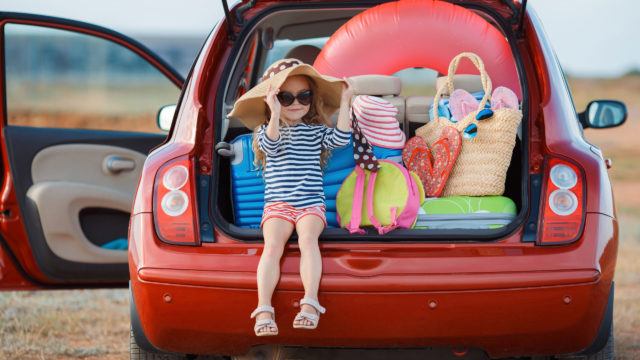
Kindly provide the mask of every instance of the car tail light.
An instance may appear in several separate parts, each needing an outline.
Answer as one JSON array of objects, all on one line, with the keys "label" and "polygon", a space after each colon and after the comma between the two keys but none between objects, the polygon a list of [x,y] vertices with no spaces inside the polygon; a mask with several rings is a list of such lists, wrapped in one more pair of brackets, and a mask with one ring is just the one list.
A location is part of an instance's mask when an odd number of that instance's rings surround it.
[{"label": "car tail light", "polygon": [[194,164],[186,155],[172,160],[161,166],[155,177],[153,198],[154,220],[156,231],[161,241],[173,244],[190,245],[199,245],[200,241],[197,231],[198,227],[195,199]]},{"label": "car tail light", "polygon": [[538,240],[538,244],[545,245],[567,244],[576,241],[579,237],[583,226],[585,203],[584,197],[585,191],[584,177],[579,167],[567,161],[552,157],[548,162],[545,189],[542,204],[543,208],[541,222],[541,231]]}]

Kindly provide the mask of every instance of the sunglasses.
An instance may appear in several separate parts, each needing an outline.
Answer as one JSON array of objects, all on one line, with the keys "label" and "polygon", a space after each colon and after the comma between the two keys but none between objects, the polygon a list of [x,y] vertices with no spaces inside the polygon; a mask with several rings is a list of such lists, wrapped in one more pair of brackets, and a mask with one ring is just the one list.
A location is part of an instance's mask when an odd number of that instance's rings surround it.
[{"label": "sunglasses", "polygon": [[312,102],[313,94],[311,90],[306,90],[301,92],[294,96],[291,92],[283,91],[279,92],[276,96],[279,101],[281,105],[286,107],[292,105],[295,99],[298,99],[298,102],[302,105],[308,105]]}]

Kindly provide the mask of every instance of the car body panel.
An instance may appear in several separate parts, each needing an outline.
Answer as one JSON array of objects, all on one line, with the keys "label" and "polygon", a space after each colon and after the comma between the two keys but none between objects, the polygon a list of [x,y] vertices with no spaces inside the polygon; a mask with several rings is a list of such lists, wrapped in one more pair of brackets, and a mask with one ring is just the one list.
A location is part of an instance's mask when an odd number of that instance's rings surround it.
[{"label": "car body panel", "polygon": [[529,18],[536,30],[537,38],[530,37],[530,45],[533,49],[536,72],[541,76],[540,97],[544,130],[544,144],[547,153],[568,157],[578,162],[585,172],[586,176],[587,212],[600,213],[615,217],[612,188],[605,163],[603,157],[592,150],[592,146],[584,139],[582,131],[572,100],[569,95],[568,88],[556,57],[549,43],[545,39],[545,35],[540,20],[531,8]]},{"label": "car body panel", "polygon": [[[615,219],[601,214],[588,214],[584,236],[576,244],[546,248],[517,242],[502,242],[487,244],[397,244],[395,250],[375,251],[373,244],[321,244],[323,255],[323,275],[320,285],[320,301],[329,311],[313,335],[283,329],[274,343],[293,345],[367,347],[402,346],[465,346],[482,348],[493,356],[571,353],[587,347],[595,337],[602,320],[613,276],[617,245],[618,226]],[[167,351],[232,354],[240,354],[263,341],[253,337],[248,314],[256,304],[255,270],[261,254],[262,244],[227,245],[218,243],[179,249],[160,243],[151,230],[151,214],[138,214],[132,221],[130,263],[133,295],[145,335],[154,346]],[[290,254],[283,259],[281,275],[273,301],[279,319],[294,318],[297,302],[305,294],[298,273],[300,257]],[[370,319],[365,318],[366,313],[385,304],[387,310]],[[390,324],[389,328],[381,329],[374,324]],[[428,308],[431,301],[436,301],[436,309]],[[190,340],[198,332],[198,342]]]}]

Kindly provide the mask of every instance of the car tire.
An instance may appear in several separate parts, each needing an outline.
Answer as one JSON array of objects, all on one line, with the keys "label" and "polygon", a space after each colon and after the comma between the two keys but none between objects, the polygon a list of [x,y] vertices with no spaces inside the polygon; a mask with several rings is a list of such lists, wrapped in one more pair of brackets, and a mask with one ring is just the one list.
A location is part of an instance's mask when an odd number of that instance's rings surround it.
[{"label": "car tire", "polygon": [[561,360],[611,360],[615,359],[615,342],[613,330],[613,322],[610,327],[609,337],[608,335],[607,341],[603,348],[596,352],[592,354],[587,355],[565,356],[559,356],[554,359]]},{"label": "car tire", "polygon": [[139,347],[136,341],[133,333],[133,329],[130,329],[130,360],[168,360],[187,359],[190,357],[184,356],[180,356],[175,354],[161,353],[151,352],[146,350]]},{"label": "car tire", "polygon": [[133,333],[133,329],[130,329],[130,360],[170,360],[185,359],[192,360],[230,360],[230,358],[225,356],[205,355],[185,355],[166,353],[154,352],[148,351],[139,347],[136,341]]},{"label": "car tire", "polygon": [[609,337],[605,346],[601,350],[596,353],[584,357],[585,360],[611,360],[615,359],[615,342],[613,330],[613,323],[610,328],[610,332]]}]

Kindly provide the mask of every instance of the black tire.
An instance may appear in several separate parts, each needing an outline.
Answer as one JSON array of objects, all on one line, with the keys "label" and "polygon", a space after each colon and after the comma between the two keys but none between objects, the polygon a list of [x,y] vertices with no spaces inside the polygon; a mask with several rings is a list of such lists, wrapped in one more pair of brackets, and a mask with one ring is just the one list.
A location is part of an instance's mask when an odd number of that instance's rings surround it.
[{"label": "black tire", "polygon": [[609,337],[606,344],[599,352],[589,355],[584,358],[586,360],[611,360],[615,359],[615,342],[613,330],[613,323],[610,328],[610,332]]},{"label": "black tire", "polygon": [[140,348],[136,342],[132,329],[130,329],[130,360],[171,360],[184,359],[189,357],[174,354],[162,353],[150,352]]},{"label": "black tire", "polygon": [[610,327],[610,331],[605,346],[597,352],[589,355],[562,356],[558,356],[553,359],[561,360],[611,360],[615,359],[615,352],[614,350],[615,346],[615,342],[613,330],[613,322]]}]

